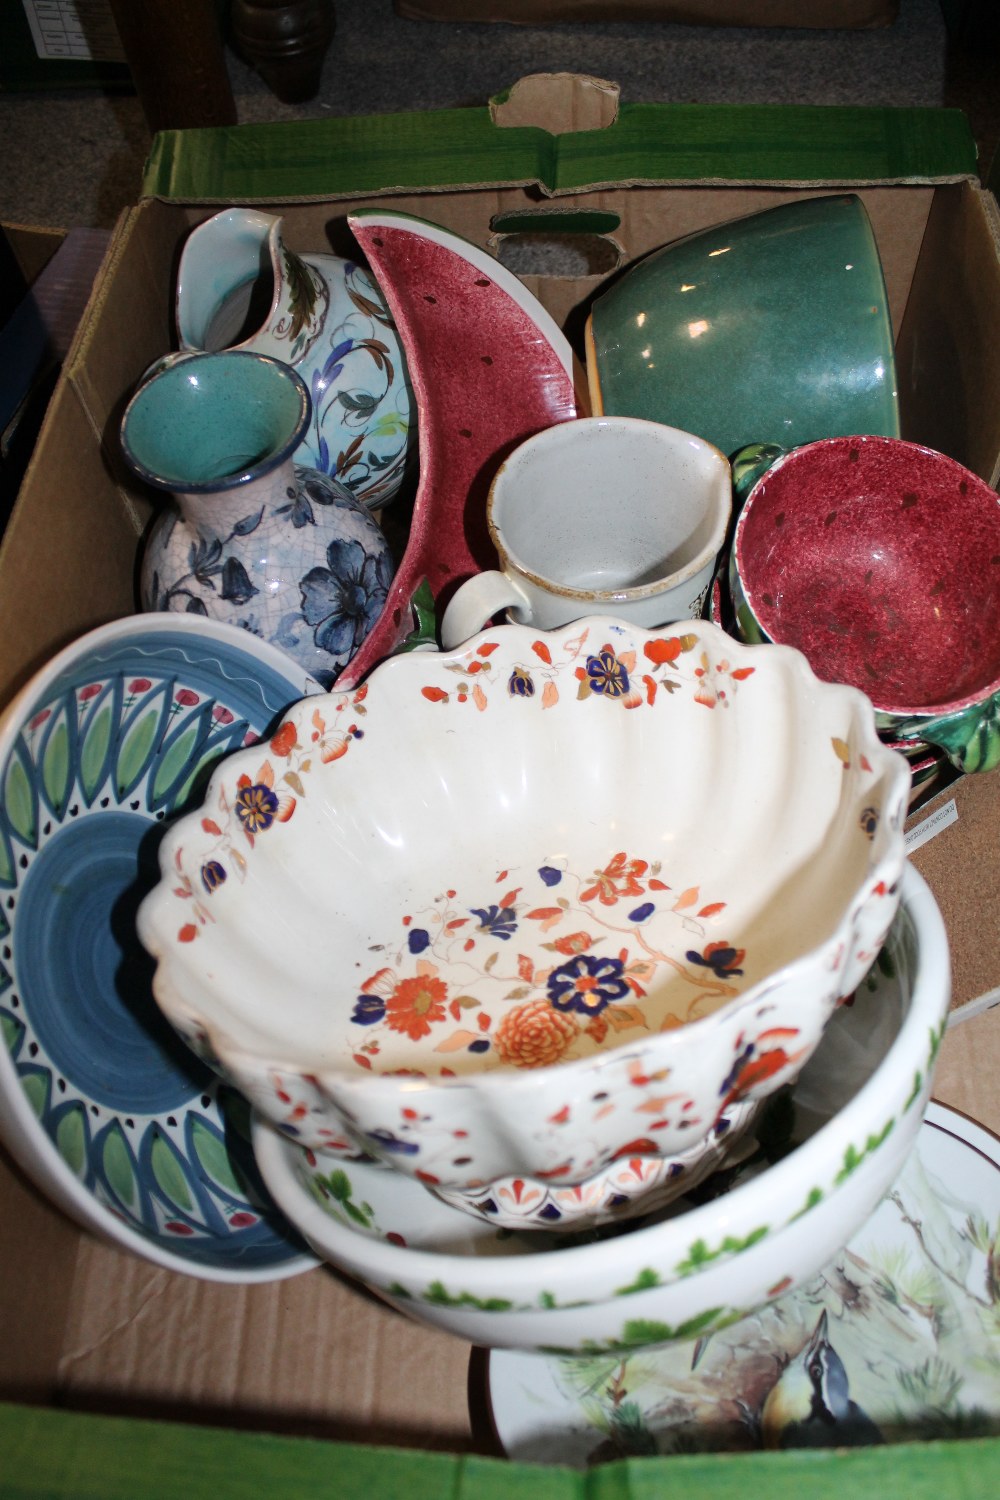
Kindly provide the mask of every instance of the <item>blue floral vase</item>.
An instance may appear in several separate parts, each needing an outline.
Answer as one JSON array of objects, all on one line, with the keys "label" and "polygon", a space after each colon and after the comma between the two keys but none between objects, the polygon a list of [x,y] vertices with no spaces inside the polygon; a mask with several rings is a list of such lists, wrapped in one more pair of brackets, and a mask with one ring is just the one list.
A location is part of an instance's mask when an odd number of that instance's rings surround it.
[{"label": "blue floral vase", "polygon": [[381,615],[395,569],[390,547],[374,515],[343,483],[293,461],[311,416],[311,399],[303,380],[281,360],[244,351],[192,354],[160,364],[129,401],[121,425],[122,452],[135,475],[169,497],[150,528],[141,559],[139,590],[143,610],[180,610],[235,624],[287,652],[324,687],[331,687]]}]

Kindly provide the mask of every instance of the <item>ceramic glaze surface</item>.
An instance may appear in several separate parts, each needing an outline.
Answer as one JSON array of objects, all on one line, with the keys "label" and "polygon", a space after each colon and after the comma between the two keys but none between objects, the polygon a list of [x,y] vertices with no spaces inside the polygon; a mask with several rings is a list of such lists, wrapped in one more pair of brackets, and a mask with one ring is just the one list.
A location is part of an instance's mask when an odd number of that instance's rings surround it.
[{"label": "ceramic glaze surface", "polygon": [[812,1059],[789,1092],[766,1105],[759,1152],[736,1171],[622,1231],[611,1228],[575,1236],[492,1230],[485,1220],[458,1211],[372,1163],[341,1162],[298,1146],[258,1120],[253,1143],[262,1172],[277,1200],[323,1257],[379,1292],[402,1311],[482,1346],[591,1352],[654,1346],[708,1336],[817,1273],[868,1217],[903,1165],[920,1128],[951,995],[947,941],[939,911],[925,882],[909,865],[904,872],[902,902],[884,950],[850,1005],[839,1008]]},{"label": "ceramic glaze surface", "polygon": [[[141,939],[157,958],[156,995],[175,1025],[272,1119],[316,1148],[372,1152],[432,1184],[472,1187],[513,1171],[580,1182],[639,1137],[667,1156],[692,1148],[735,1100],[762,1097],[800,1070],[837,1003],[870,968],[897,906],[908,773],[904,760],[878,743],[869,702],[855,691],[819,683],[799,652],[740,645],[705,621],[661,634],[596,616],[554,633],[509,624],[475,637],[458,653],[396,656],[358,688],[297,705],[265,746],[231,758],[207,788],[203,808],[170,831],[161,851],[162,882],[140,911]],[[469,818],[475,838],[454,837]]]},{"label": "ceramic glaze surface", "polygon": [[203,780],[218,760],[264,733],[291,700],[318,687],[281,654],[232,629],[190,616],[128,619],[96,630],[62,652],[21,692],[0,723],[0,1031],[0,1125],[7,1148],[53,1200],[86,1226],[161,1265],[216,1279],[250,1280],[291,1273],[311,1262],[259,1183],[250,1148],[246,1104],[179,1043],[151,998],[151,965],[134,935],[135,909],[156,876],[156,844],[170,818],[197,799]]},{"label": "ceramic glaze surface", "polygon": [[552,318],[521,282],[496,259],[459,236],[414,217],[373,210],[349,215],[349,224],[382,286],[405,350],[419,414],[420,474],[407,543],[382,619],[337,685],[345,687],[358,683],[375,664],[409,640],[436,644],[435,601],[447,599],[456,583],[497,563],[484,510],[489,484],[504,458],[528,436],[577,415],[572,349]]},{"label": "ceramic glaze surface", "polygon": [[1000,1433],[1000,1349],[990,1256],[1000,1225],[1000,1141],[957,1112],[931,1102],[912,1153],[876,1211],[816,1278],[696,1347],[694,1341],[656,1352],[553,1361],[500,1351],[489,1359],[490,1412],[508,1457],[519,1462],[570,1463],[581,1467],[627,1456],[808,1447],[852,1447],[884,1442],[954,1440]]},{"label": "ceramic glaze surface", "polygon": [[588,335],[588,371],[593,411],[653,418],[704,437],[729,456],[746,443],[761,441],[791,445],[838,434],[860,432],[899,435],[892,328],[879,255],[865,207],[855,195],[833,195],[794,201],[702,231],[662,247],[627,269],[594,303]]},{"label": "ceramic glaze surface", "polygon": [[990,769],[1000,758],[1000,498],[985,482],[947,456],[913,443],[876,437],[844,437],[812,444],[780,458],[752,488],[737,522],[729,564],[729,582],[737,625],[742,634],[782,641],[802,649],[821,678],[853,684],[871,696],[883,728],[899,738],[928,738],[954,754],[962,770]]},{"label": "ceramic glaze surface", "polygon": [[236,348],[277,358],[296,368],[308,387],[313,405],[294,460],[336,479],[373,509],[387,505],[399,490],[416,447],[415,414],[403,350],[377,283],[361,263],[326,254],[296,254],[285,244],[283,220],[249,208],[231,208],[213,216],[191,231],[181,254],[176,290],[176,320],[181,350],[212,351]]},{"label": "ceramic glaze surface", "polygon": [[[881,737],[885,743],[905,757],[910,769],[910,802],[911,808],[919,797],[927,795],[931,784],[949,763],[943,749],[925,743],[919,739],[895,740],[883,732]],[[737,626],[727,579],[728,559],[724,557],[713,579],[706,603],[706,617],[735,638],[757,639],[756,632],[741,632]],[[876,724],[880,724],[880,716],[876,713]]]},{"label": "ceramic glaze surface", "polygon": [[638,625],[660,625],[700,614],[731,514],[731,476],[728,462],[717,449],[688,433],[639,419],[600,417],[558,423],[525,441],[506,459],[492,482],[487,502],[487,523],[503,571],[485,571],[466,581],[448,603],[441,624],[442,645],[448,650],[481,629],[503,607],[512,619],[548,629],[590,614],[611,612]]},{"label": "ceramic glaze surface", "polygon": [[294,372],[270,357],[231,351],[195,355],[163,367],[141,386],[128,405],[121,425],[124,455],[141,479],[171,496],[147,535],[142,558],[139,592],[144,610],[194,612],[237,626],[287,652],[325,687],[331,686],[377,622],[385,606],[395,567],[387,540],[366,506],[338,481],[292,462],[311,407],[305,387]]},{"label": "ceramic glaze surface", "polygon": [[498,1178],[484,1188],[436,1189],[437,1196],[453,1206],[478,1215],[496,1225],[516,1229],[537,1228],[575,1232],[585,1228],[624,1221],[638,1215],[646,1216],[689,1192],[712,1173],[740,1158],[740,1152],[754,1150],[749,1135],[760,1106],[744,1099],[726,1110],[707,1134],[688,1150],[672,1157],[650,1154],[655,1144],[649,1137],[632,1142],[611,1163],[577,1185],[562,1186],[558,1177],[551,1181],[514,1174]]}]

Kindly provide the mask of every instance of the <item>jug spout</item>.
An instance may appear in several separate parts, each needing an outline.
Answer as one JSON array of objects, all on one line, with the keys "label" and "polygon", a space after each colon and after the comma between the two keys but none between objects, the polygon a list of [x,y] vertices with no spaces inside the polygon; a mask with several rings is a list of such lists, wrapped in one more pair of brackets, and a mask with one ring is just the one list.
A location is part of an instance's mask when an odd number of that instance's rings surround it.
[{"label": "jug spout", "polygon": [[248,208],[232,208],[218,213],[191,231],[182,254],[176,289],[176,323],[181,349],[215,352],[239,348],[297,364],[321,331],[330,296],[323,276],[283,245],[283,219]]},{"label": "jug spout", "polygon": [[239,351],[275,359],[295,369],[305,383],[312,399],[312,420],[294,460],[340,481],[371,509],[380,510],[394,498],[413,470],[417,434],[416,407],[403,350],[384,297],[362,261],[319,252],[297,253],[285,243],[286,219],[249,207],[232,206],[213,215],[189,232],[181,254],[176,284],[175,323],[180,355]]}]

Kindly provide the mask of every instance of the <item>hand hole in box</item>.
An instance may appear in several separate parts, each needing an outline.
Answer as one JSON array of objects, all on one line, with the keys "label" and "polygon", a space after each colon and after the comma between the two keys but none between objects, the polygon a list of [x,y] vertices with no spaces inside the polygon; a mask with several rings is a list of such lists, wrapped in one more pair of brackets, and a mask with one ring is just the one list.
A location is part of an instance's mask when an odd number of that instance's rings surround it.
[{"label": "hand hole in box", "polygon": [[502,236],[497,243],[497,257],[505,267],[520,276],[604,277],[617,269],[621,261],[620,249],[613,241],[600,235],[546,230],[542,232],[521,232]]}]

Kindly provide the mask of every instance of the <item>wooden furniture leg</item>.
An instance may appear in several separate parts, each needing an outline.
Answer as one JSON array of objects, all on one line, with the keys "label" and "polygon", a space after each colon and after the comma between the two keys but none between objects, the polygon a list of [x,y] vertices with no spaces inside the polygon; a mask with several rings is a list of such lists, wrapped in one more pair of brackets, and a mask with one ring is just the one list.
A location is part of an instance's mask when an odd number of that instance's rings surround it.
[{"label": "wooden furniture leg", "polygon": [[110,6],[150,133],[163,129],[237,124],[237,113],[225,60],[224,45],[218,13],[214,0],[145,0],[140,6],[132,0],[110,0]]},{"label": "wooden furniture leg", "polygon": [[282,102],[295,103],[313,98],[319,89],[324,58],[333,37],[335,22],[333,0],[231,0],[230,21],[233,43],[242,56],[256,69],[272,91]]}]

